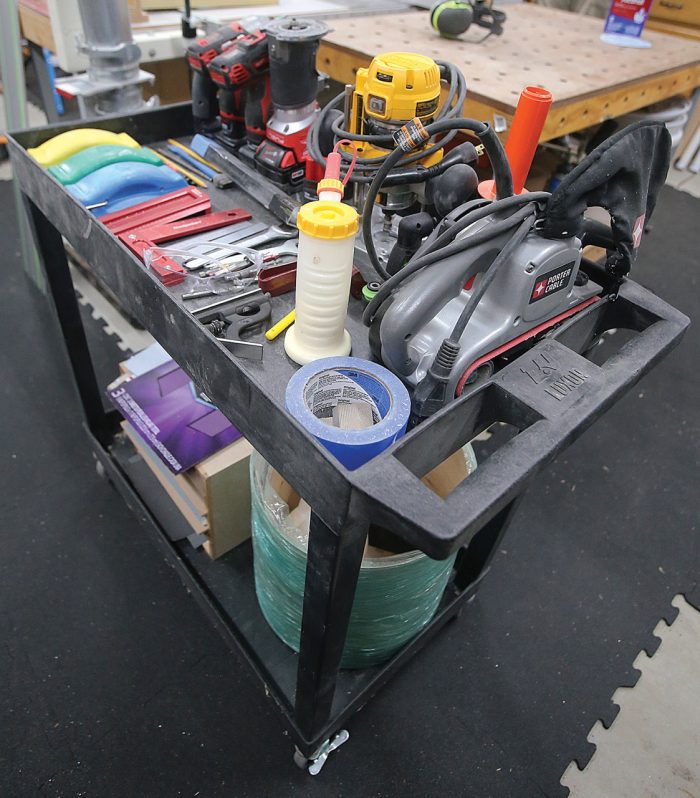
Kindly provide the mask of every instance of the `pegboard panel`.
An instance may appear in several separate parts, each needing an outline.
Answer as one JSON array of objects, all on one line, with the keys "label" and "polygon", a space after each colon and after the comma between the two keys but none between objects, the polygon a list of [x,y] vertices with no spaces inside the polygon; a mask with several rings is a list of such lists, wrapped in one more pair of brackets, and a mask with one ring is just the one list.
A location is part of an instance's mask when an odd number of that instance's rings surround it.
[{"label": "pegboard panel", "polygon": [[677,81],[676,93],[694,88],[700,63],[700,44],[652,31],[645,31],[644,37],[653,43],[650,49],[619,48],[602,43],[599,38],[603,28],[602,20],[525,3],[506,7],[507,19],[502,37],[491,36],[482,42],[486,30],[472,26],[458,41],[442,38],[430,27],[428,11],[338,19],[335,29],[325,37],[324,43],[351,53],[364,63],[377,53],[393,51],[412,51],[455,63],[466,76],[470,98],[513,112],[523,86],[541,85],[552,92],[555,104],[577,100],[684,67],[694,67],[694,73]]}]

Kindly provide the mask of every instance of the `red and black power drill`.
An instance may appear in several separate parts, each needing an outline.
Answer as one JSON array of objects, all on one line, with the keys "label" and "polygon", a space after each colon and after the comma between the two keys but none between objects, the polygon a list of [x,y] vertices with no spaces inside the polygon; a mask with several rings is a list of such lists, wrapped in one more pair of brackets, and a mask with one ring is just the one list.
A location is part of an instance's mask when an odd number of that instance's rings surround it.
[{"label": "red and black power drill", "polygon": [[271,112],[268,43],[266,34],[258,30],[238,37],[222,54],[211,60],[208,66],[211,79],[219,88],[219,110],[222,128],[218,136],[225,145],[236,147],[242,143],[244,137],[251,145],[256,145],[265,138],[266,124]]},{"label": "red and black power drill", "polygon": [[[232,22],[223,26],[207,37],[192,40],[187,44],[186,53],[188,62],[193,71],[192,82],[192,107],[195,132],[211,132],[219,127],[217,96],[218,87],[212,80],[209,70],[210,63],[234,44],[236,40],[247,33],[238,22]],[[230,113],[227,108],[225,113]]]},{"label": "red and black power drill", "polygon": [[302,188],[304,182],[314,183],[323,176],[322,170],[308,155],[306,145],[307,134],[319,110],[316,98],[319,87],[319,74],[316,69],[316,56],[321,38],[330,30],[324,22],[307,18],[280,18],[265,25],[268,41],[271,93],[273,112],[267,123],[265,140],[258,145],[255,155],[255,163],[258,171],[288,191],[294,192]]},{"label": "red and black power drill", "polygon": [[315,173],[320,169],[307,155],[306,140],[309,129],[319,110],[316,100],[320,77],[315,65],[320,39],[329,30],[325,23],[311,19],[282,18],[269,22],[263,30],[243,31],[224,45],[220,54],[205,60],[213,87],[219,87],[218,101],[221,124],[215,135],[225,146],[236,150],[239,157],[253,163],[259,172],[289,192],[297,192],[306,183],[314,183],[323,175]]}]

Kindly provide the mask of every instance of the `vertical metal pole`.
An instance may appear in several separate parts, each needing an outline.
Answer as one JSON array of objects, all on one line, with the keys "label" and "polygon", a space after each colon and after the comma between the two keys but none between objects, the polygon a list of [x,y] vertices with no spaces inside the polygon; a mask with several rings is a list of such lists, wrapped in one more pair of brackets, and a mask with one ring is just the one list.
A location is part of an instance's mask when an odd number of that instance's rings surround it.
[{"label": "vertical metal pole", "polygon": [[330,716],[342,655],[368,528],[366,523],[349,522],[338,535],[326,525],[312,512],[309,539],[295,706],[295,716],[301,730],[308,739],[313,739],[323,728]]},{"label": "vertical metal pole", "polygon": [[[7,129],[11,131],[27,127],[26,92],[18,14],[15,0],[0,0],[0,71],[3,81],[3,99],[5,110]],[[23,264],[26,271],[41,290],[45,292],[45,284],[38,256],[32,241],[31,230],[18,186],[15,182],[13,186]]]},{"label": "vertical metal pole", "polygon": [[27,199],[36,235],[36,241],[44,267],[47,284],[53,301],[88,427],[95,437],[105,446],[114,433],[116,413],[107,413],[102,402],[102,394],[95,373],[61,235],[36,206]]},{"label": "vertical metal pole", "polygon": [[16,130],[27,126],[26,94],[18,14],[16,0],[0,0],[0,69],[3,80],[3,96],[8,130]]},{"label": "vertical metal pole", "polygon": [[101,83],[121,84],[120,88],[112,89],[85,100],[91,115],[100,115],[121,113],[125,114],[142,108],[144,104],[142,90],[138,82],[140,49],[133,41],[127,0],[77,0],[85,38],[80,43],[79,49],[87,53],[89,60],[88,77],[95,86]]}]

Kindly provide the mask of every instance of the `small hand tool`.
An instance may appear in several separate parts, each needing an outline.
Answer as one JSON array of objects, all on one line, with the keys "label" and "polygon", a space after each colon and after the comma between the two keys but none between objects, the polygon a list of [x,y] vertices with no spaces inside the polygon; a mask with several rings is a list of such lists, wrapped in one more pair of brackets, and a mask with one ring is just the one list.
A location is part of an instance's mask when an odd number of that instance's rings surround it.
[{"label": "small hand tool", "polygon": [[263,345],[252,341],[244,341],[226,338],[217,339],[233,354],[243,358],[262,362],[263,358]]},{"label": "small hand tool", "polygon": [[204,254],[220,246],[231,244],[236,242],[243,238],[256,234],[267,227],[265,223],[251,221],[235,225],[233,228],[222,228],[214,232],[208,232],[186,237],[179,242],[178,246],[192,251],[193,255]]},{"label": "small hand tool", "polygon": [[176,142],[165,145],[171,156],[176,162],[182,161],[200,173],[218,188],[227,188],[235,184],[230,176],[222,174],[199,160],[198,156],[191,156],[188,151]]},{"label": "small hand tool", "polygon": [[258,285],[264,291],[274,296],[278,296],[295,289],[296,281],[297,262],[294,260],[283,263],[267,266],[258,272]]},{"label": "small hand tool", "polygon": [[214,335],[234,354],[241,357],[258,360],[262,360],[263,356],[262,345],[242,339],[241,336],[255,330],[271,317],[270,296],[264,294],[262,297],[236,305],[232,311],[213,311],[211,315],[200,318],[200,322]]},{"label": "small hand tool", "polygon": [[206,187],[206,181],[179,164],[169,158],[160,151],[153,150],[146,148],[150,152],[159,157],[166,166],[184,177],[190,182],[196,186],[203,188]]},{"label": "small hand tool", "polygon": [[[167,143],[177,148],[184,153],[185,153],[201,164],[209,168],[214,174],[223,175],[222,170],[220,169],[214,164],[202,157],[190,148],[174,139],[168,139]],[[233,180],[231,178],[231,184],[233,184]]]},{"label": "small hand tool", "polygon": [[239,301],[255,295],[263,293],[259,287],[256,287],[221,300],[218,300],[202,307],[191,310],[192,315],[199,317],[202,314],[217,309],[235,301]]},{"label": "small hand tool", "polygon": [[229,334],[236,338],[241,338],[244,334],[249,333],[259,327],[271,318],[271,308],[270,297],[263,294],[261,299],[254,299],[242,305],[236,307],[233,314],[225,316],[228,322],[227,336]]},{"label": "small hand tool", "polygon": [[264,233],[244,240],[239,243],[243,246],[254,248],[266,243],[281,239],[288,239],[297,237],[298,233],[297,229],[292,227],[283,228],[276,226],[272,226]]},{"label": "small hand tool", "polygon": [[[263,244],[280,239],[291,239],[298,235],[297,230],[293,228],[281,228],[276,226],[272,226],[263,233],[247,238],[242,239],[236,242],[239,246],[251,249],[258,247]],[[220,260],[230,254],[230,251],[219,249],[208,253],[208,258],[201,258],[194,261],[190,261],[185,265],[188,269],[192,270],[200,268],[208,264],[213,260]],[[240,261],[239,257],[236,261]]]},{"label": "small hand tool", "polygon": [[[250,258],[242,253],[241,254],[233,255],[222,263],[203,273],[204,276],[215,277],[221,276],[231,272],[236,272],[245,268],[250,262]],[[285,255],[296,256],[298,251],[297,242],[287,242],[289,243],[265,250],[259,253],[262,257],[262,263],[273,263]]]},{"label": "small hand tool", "polygon": [[163,196],[102,216],[100,221],[110,229],[113,234],[117,235],[158,223],[168,223],[208,213],[211,209],[211,202],[208,196],[198,188],[189,186]]},{"label": "small hand tool", "polygon": [[278,322],[265,332],[265,336],[268,341],[272,341],[288,328],[295,320],[295,310],[293,309]]},{"label": "small hand tool", "polygon": [[189,300],[193,300],[206,297],[218,295],[221,293],[211,289],[204,289],[202,290],[198,290],[182,294],[180,298],[185,301]]},{"label": "small hand tool", "polygon": [[[229,248],[223,249],[224,244],[228,247],[240,244],[240,240],[245,237],[249,237],[252,233],[266,226],[261,223],[253,223],[237,232],[232,232],[219,239],[215,239],[210,242],[195,240],[193,246],[191,241],[184,241],[185,249],[193,249],[193,257],[182,262],[187,271],[194,271],[210,264],[217,254],[220,259],[227,255],[233,258],[237,256]],[[212,244],[208,248],[204,248],[208,243]]]},{"label": "small hand tool", "polygon": [[[247,211],[238,208],[179,221],[154,224],[147,227],[128,230],[120,234],[120,240],[145,263],[146,251],[151,250],[168,241],[174,241],[193,232],[210,230],[250,220],[251,216]],[[150,266],[164,284],[172,285],[182,282],[186,272],[180,264],[162,252],[151,260]]]}]

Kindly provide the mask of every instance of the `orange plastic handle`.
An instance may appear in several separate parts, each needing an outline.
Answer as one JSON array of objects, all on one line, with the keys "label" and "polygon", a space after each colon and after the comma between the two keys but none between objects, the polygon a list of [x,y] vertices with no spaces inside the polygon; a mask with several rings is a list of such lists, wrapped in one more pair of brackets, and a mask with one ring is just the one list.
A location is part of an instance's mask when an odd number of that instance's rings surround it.
[{"label": "orange plastic handle", "polygon": [[506,144],[505,149],[512,172],[515,194],[520,194],[524,187],[552,101],[552,94],[546,89],[536,86],[528,86],[522,92],[518,103],[509,135]]}]

